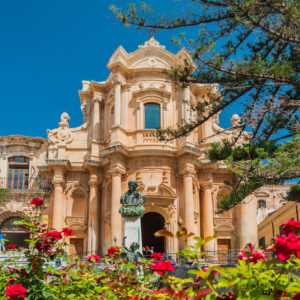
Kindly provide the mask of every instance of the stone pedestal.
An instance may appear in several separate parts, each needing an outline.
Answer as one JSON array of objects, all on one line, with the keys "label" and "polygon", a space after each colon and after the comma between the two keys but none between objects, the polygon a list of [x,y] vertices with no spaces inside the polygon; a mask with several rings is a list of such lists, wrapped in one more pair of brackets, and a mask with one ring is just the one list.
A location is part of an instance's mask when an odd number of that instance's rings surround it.
[{"label": "stone pedestal", "polygon": [[138,216],[134,217],[124,217],[124,222],[123,239],[123,244],[129,249],[131,244],[134,243],[138,243],[139,245],[139,250],[141,254],[142,252],[142,244],[141,225],[141,218]]}]

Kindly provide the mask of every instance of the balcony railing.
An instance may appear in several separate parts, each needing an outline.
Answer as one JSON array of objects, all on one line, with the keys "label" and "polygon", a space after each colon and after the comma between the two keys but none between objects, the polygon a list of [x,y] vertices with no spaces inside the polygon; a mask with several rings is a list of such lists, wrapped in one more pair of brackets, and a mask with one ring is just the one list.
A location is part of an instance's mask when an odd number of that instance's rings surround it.
[{"label": "balcony railing", "polygon": [[39,191],[48,192],[51,190],[52,186],[51,180],[46,178],[40,177],[31,178],[27,179],[21,178],[14,180],[12,178],[8,178],[0,177],[0,189],[3,191],[7,190],[8,191]]}]

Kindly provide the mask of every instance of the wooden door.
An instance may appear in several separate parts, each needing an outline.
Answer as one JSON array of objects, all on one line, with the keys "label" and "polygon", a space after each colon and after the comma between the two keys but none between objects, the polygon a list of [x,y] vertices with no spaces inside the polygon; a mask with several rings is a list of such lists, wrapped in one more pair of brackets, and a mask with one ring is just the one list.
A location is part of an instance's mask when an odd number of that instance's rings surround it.
[{"label": "wooden door", "polygon": [[84,239],[82,238],[73,238],[71,239],[70,240],[70,255],[74,256],[78,256],[80,257],[84,255],[83,251],[84,249]]},{"label": "wooden door", "polygon": [[229,239],[218,239],[218,262],[221,263],[227,263],[228,261],[228,256],[230,248],[230,244],[231,240]]}]

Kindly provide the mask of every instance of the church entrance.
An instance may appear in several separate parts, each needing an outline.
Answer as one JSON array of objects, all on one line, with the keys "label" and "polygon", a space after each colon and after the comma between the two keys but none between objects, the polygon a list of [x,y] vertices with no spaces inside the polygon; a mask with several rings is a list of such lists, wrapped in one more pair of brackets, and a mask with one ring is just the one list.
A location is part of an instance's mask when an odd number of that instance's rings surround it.
[{"label": "church entrance", "polygon": [[10,217],[3,222],[0,227],[0,232],[5,235],[4,236],[5,239],[9,241],[5,242],[7,248],[8,243],[9,244],[14,244],[18,246],[19,247],[28,248],[28,244],[25,241],[26,238],[27,240],[30,236],[29,232],[13,224],[16,221],[20,221],[23,219],[19,217]]},{"label": "church entrance", "polygon": [[155,252],[159,252],[164,253],[165,251],[165,241],[164,237],[156,237],[155,238],[154,233],[159,230],[164,229],[164,218],[158,213],[154,212],[150,212],[143,215],[141,222],[142,230],[142,243],[143,247],[147,246],[152,247]]}]

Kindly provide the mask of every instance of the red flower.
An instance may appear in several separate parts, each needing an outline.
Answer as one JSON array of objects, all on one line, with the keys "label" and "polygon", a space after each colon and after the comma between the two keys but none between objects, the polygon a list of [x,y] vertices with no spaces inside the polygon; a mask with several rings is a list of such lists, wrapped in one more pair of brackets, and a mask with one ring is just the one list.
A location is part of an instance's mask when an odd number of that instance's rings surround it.
[{"label": "red flower", "polygon": [[300,300],[300,292],[296,294],[293,298],[293,300]]},{"label": "red flower", "polygon": [[146,245],[145,247],[145,251],[149,251],[150,247],[149,249],[149,246]]},{"label": "red flower", "polygon": [[95,263],[99,263],[100,259],[99,255],[94,254],[87,257],[89,263],[93,263],[94,262]]},{"label": "red flower", "polygon": [[32,205],[42,206],[43,204],[43,200],[39,198],[33,198],[30,203]]},{"label": "red flower", "polygon": [[8,247],[6,248],[11,249],[15,249],[17,246],[14,244],[10,244],[6,246]]},{"label": "red flower", "polygon": [[63,228],[62,231],[63,232],[65,236],[72,236],[73,234],[73,230],[72,230],[68,228]]},{"label": "red flower", "polygon": [[283,229],[283,233],[287,235],[290,233],[295,233],[300,232],[300,221],[289,220],[288,222],[282,224]]},{"label": "red flower", "polygon": [[6,287],[6,291],[5,295],[10,297],[11,300],[17,300],[19,298],[24,298],[26,297],[25,293],[27,292],[27,289],[23,287],[21,283],[16,284],[9,285]]},{"label": "red flower", "polygon": [[138,296],[132,297],[133,296],[129,296],[129,300],[139,300]]},{"label": "red flower", "polygon": [[110,247],[109,249],[108,247],[108,252],[107,256],[112,257],[116,256],[116,255],[120,254],[120,250],[119,247]]},{"label": "red flower", "polygon": [[276,244],[268,249],[269,250],[275,250],[275,252],[277,256],[280,260],[284,261],[290,258],[290,257],[293,253],[298,258],[300,258],[300,236],[296,236],[295,234],[291,233],[289,233],[286,237],[283,235],[276,237],[273,238]]},{"label": "red flower", "polygon": [[159,252],[155,252],[151,254],[151,258],[152,258],[156,261],[161,261],[163,258],[161,253]]},{"label": "red flower", "polygon": [[52,232],[45,233],[42,235],[47,236],[48,236],[52,238],[54,240],[60,240],[62,237],[61,232],[56,231],[52,231]]},{"label": "red flower", "polygon": [[171,261],[165,261],[159,260],[161,261],[155,261],[152,265],[151,263],[150,267],[152,270],[152,272],[156,272],[161,275],[165,275],[167,271],[168,272],[171,271],[175,271],[175,269]]},{"label": "red flower", "polygon": [[239,260],[243,260],[247,262],[248,263],[253,262],[255,265],[258,261],[265,260],[266,260],[264,252],[264,250],[260,250],[254,251],[253,247],[251,243],[250,243],[247,245],[248,249],[246,249],[246,248],[239,253],[238,258]]},{"label": "red flower", "polygon": [[35,245],[35,247],[39,252],[43,250],[44,251],[46,252],[52,249],[52,248],[47,242],[43,243],[41,242],[37,242]]}]

